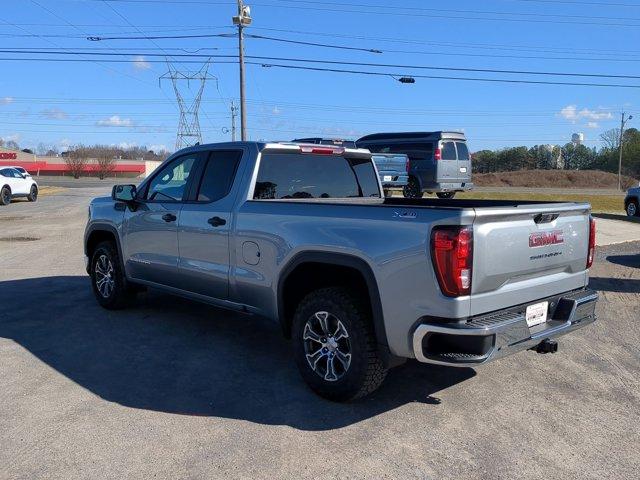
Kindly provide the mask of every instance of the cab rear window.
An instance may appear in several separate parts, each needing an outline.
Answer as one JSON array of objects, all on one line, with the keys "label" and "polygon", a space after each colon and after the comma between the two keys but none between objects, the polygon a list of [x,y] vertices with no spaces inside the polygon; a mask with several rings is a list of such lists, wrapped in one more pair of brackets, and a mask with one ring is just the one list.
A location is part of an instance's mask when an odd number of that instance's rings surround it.
[{"label": "cab rear window", "polygon": [[254,199],[352,198],[357,197],[380,197],[379,188],[372,161],[368,159],[350,159],[337,155],[315,155],[309,154],[267,153],[262,156],[254,193]]}]

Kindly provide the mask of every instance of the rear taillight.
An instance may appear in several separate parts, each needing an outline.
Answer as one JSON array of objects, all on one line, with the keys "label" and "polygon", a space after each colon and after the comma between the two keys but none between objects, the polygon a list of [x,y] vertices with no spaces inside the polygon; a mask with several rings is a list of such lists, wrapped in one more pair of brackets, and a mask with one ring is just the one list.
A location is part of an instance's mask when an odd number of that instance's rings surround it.
[{"label": "rear taillight", "polygon": [[442,293],[447,296],[454,297],[469,295],[471,290],[473,257],[473,234],[472,227],[447,226],[443,227],[437,227],[432,231],[431,242],[432,259],[435,271]]},{"label": "rear taillight", "polygon": [[441,150],[442,149],[438,148],[434,151],[434,157],[436,161],[442,160],[441,159]]},{"label": "rear taillight", "polygon": [[586,268],[589,269],[593,264],[594,259],[595,255],[596,239],[596,227],[595,220],[590,215],[589,220],[589,235],[588,252]]},{"label": "rear taillight", "polygon": [[407,173],[409,173],[411,166],[410,159],[407,159],[405,163],[405,169]]}]

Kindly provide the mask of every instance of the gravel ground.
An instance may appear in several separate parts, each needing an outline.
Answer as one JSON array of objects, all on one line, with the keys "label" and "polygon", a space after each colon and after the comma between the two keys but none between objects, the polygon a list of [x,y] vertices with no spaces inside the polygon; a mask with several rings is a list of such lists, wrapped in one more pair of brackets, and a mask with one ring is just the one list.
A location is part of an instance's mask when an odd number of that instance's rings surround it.
[{"label": "gravel ground", "polygon": [[640,460],[640,242],[599,248],[591,285],[601,292],[598,322],[560,340],[560,351],[553,356],[524,352],[476,369],[450,369],[410,363],[391,371],[381,390],[361,402],[343,405],[327,402],[310,393],[299,377],[286,342],[275,325],[153,292],[141,296],[137,306],[122,312],[106,312],[95,305],[83,267],[82,234],[89,197],[106,190],[77,188],[43,198],[35,204],[20,202],[0,209],[0,340],[0,479],[245,478],[365,478],[440,479],[455,478],[638,479]]}]

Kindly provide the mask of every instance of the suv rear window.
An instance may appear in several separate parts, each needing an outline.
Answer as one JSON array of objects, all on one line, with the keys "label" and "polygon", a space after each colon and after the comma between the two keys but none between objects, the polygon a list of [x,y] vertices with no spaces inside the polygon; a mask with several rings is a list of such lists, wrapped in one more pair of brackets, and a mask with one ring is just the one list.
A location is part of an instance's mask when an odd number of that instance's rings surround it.
[{"label": "suv rear window", "polygon": [[443,142],[442,152],[441,156],[442,160],[455,160],[457,159],[456,155],[456,151],[455,147],[454,142]]},{"label": "suv rear window", "polygon": [[267,153],[262,156],[254,193],[254,199],[337,198],[368,197],[379,197],[378,181],[374,169],[372,161],[368,159],[349,159],[336,155],[289,154]]},{"label": "suv rear window", "polygon": [[466,143],[462,142],[456,142],[457,151],[458,155],[458,160],[469,160],[469,152]]}]

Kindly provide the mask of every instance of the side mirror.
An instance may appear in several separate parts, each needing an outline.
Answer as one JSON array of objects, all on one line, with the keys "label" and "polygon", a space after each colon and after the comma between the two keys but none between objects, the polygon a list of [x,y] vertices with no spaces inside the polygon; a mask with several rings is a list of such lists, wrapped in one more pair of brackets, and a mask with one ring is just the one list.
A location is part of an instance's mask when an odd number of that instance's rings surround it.
[{"label": "side mirror", "polygon": [[120,201],[129,203],[135,200],[136,196],[136,185],[114,185],[112,192],[112,199],[116,201]]}]

